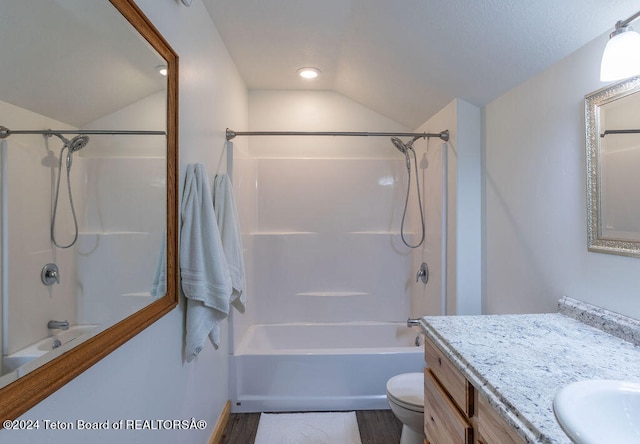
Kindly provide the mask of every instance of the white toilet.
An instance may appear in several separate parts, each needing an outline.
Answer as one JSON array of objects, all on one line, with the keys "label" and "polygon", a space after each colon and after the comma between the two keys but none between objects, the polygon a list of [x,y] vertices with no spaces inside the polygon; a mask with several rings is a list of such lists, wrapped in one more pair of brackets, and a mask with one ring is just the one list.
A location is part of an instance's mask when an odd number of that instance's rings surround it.
[{"label": "white toilet", "polygon": [[424,432],[424,374],[420,372],[418,373],[407,373],[398,375],[389,379],[386,385],[387,399],[391,409],[395,415],[403,424],[401,439],[400,444],[424,444],[425,437]]}]

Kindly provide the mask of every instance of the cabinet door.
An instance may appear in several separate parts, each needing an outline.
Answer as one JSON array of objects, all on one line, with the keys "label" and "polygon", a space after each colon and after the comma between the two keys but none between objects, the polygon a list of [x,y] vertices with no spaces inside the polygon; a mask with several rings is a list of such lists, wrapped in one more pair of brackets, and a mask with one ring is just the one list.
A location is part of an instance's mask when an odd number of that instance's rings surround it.
[{"label": "cabinet door", "polygon": [[474,388],[466,379],[463,375],[447,357],[429,338],[425,337],[425,360],[427,365],[441,384],[458,406],[458,408],[470,418],[473,416]]},{"label": "cabinet door", "polygon": [[473,429],[457,408],[455,404],[440,385],[429,369],[425,369],[425,434],[429,443],[436,444],[473,444]]},{"label": "cabinet door", "polygon": [[484,396],[478,395],[478,408],[476,421],[479,438],[478,443],[505,444],[525,444],[525,442],[516,432],[493,408],[488,402]]}]

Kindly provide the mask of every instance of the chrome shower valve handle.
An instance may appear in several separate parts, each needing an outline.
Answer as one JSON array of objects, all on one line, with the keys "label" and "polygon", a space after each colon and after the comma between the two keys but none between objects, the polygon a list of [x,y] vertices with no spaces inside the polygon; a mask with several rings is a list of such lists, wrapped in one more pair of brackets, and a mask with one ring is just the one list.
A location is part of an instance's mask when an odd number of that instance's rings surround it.
[{"label": "chrome shower valve handle", "polygon": [[59,275],[59,271],[57,265],[53,263],[49,263],[44,266],[41,272],[41,280],[45,285],[50,286],[56,283],[60,283]]},{"label": "chrome shower valve handle", "polygon": [[424,262],[423,262],[420,267],[420,268],[416,274],[416,282],[419,282],[421,279],[424,284],[428,283],[429,276],[429,271],[426,263]]}]

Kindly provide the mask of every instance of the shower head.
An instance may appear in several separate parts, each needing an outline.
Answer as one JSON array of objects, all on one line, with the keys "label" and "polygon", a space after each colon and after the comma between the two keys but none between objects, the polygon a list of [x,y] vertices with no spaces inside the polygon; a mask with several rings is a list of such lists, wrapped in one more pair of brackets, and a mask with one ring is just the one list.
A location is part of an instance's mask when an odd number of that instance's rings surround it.
[{"label": "shower head", "polygon": [[51,133],[50,136],[54,135],[63,141],[64,145],[69,151],[71,153],[78,151],[85,147],[89,141],[89,137],[85,135],[78,135],[74,137],[70,140],[66,138],[60,133]]},{"label": "shower head", "polygon": [[89,137],[85,135],[78,135],[67,142],[69,151],[71,153],[78,151],[85,147],[88,143],[89,141]]},{"label": "shower head", "polygon": [[61,139],[64,143],[63,147],[60,154],[61,156],[65,148],[68,150],[66,158],[66,164],[67,170],[70,170],[72,163],[73,157],[73,153],[78,151],[82,149],[87,145],[89,141],[89,137],[85,135],[78,135],[74,137],[70,140],[66,139],[65,137],[58,133],[52,133],[56,136]]},{"label": "shower head", "polygon": [[415,153],[413,150],[412,145],[417,138],[412,139],[411,141],[406,144],[402,142],[399,138],[395,137],[391,137],[391,141],[398,150],[405,155],[406,167],[409,172],[411,167],[411,162],[409,154],[409,150],[413,152],[415,157]]},{"label": "shower head", "polygon": [[407,150],[408,148],[399,138],[395,137],[391,137],[391,139],[390,139],[393,144],[398,150],[404,154],[407,154]]},{"label": "shower head", "polygon": [[399,138],[395,137],[391,137],[391,141],[393,144],[398,150],[406,155],[409,150],[413,150],[412,146],[414,142],[420,138],[422,136],[415,136],[412,140],[406,143],[402,142]]}]

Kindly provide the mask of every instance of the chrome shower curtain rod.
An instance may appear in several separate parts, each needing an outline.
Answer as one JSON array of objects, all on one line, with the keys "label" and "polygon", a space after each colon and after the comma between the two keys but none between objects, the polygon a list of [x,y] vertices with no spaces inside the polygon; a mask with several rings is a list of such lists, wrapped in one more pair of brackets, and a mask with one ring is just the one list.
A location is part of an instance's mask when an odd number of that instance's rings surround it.
[{"label": "chrome shower curtain rod", "polygon": [[44,135],[65,134],[84,135],[161,135],[166,136],[166,131],[148,131],[126,130],[55,130],[51,129],[43,130],[11,130],[3,126],[0,126],[0,139],[4,139],[15,134],[28,134],[35,135],[39,134]]},{"label": "chrome shower curtain rod", "polygon": [[624,129],[620,130],[606,130],[602,133],[600,135],[601,138],[603,138],[607,135],[612,134],[640,134],[640,129]]},{"label": "chrome shower curtain rod", "polygon": [[375,136],[398,137],[407,137],[424,138],[437,137],[441,139],[445,142],[449,140],[449,131],[447,130],[437,133],[415,133],[393,132],[309,132],[287,131],[265,131],[237,132],[226,128],[226,140],[229,141],[233,139],[237,136]]}]

